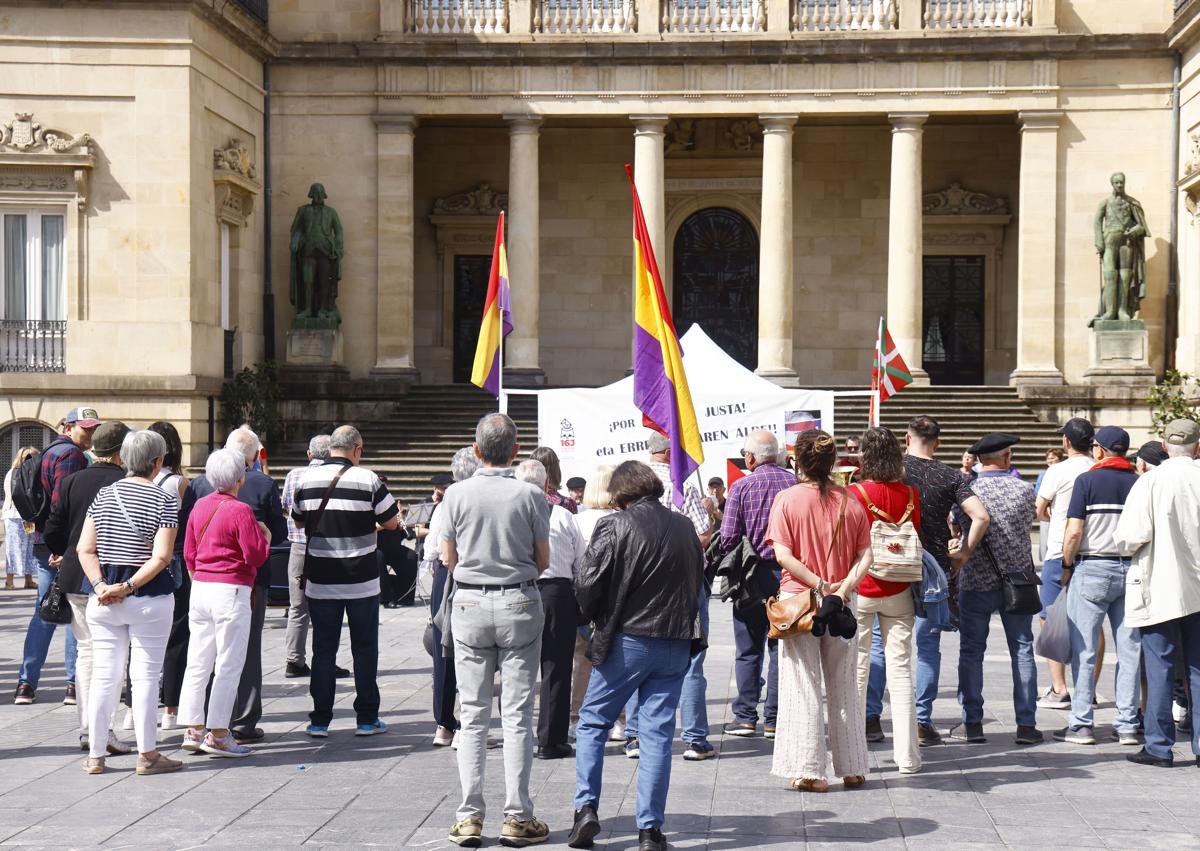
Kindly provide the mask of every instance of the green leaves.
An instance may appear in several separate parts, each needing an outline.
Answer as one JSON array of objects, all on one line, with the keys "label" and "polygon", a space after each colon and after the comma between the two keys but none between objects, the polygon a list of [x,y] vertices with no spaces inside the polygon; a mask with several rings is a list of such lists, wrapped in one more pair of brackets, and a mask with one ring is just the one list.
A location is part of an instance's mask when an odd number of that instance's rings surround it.
[{"label": "green leaves", "polygon": [[1200,422],[1200,381],[1188,373],[1169,369],[1158,384],[1150,390],[1148,401],[1152,409],[1152,432],[1159,437],[1166,425],[1177,419],[1189,419]]}]

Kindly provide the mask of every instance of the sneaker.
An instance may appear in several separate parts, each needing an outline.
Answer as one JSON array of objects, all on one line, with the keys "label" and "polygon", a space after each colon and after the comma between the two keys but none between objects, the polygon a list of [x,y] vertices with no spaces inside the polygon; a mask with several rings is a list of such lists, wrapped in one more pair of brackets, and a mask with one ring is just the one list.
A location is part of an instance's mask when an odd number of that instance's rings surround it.
[{"label": "sneaker", "polygon": [[1092,728],[1086,726],[1081,725],[1077,726],[1069,726],[1054,732],[1053,737],[1056,741],[1060,741],[1074,744],[1089,745],[1094,745],[1096,742]]},{"label": "sneaker", "polygon": [[609,735],[609,741],[618,742],[626,741],[626,733],[625,726],[619,719],[614,725]]},{"label": "sneaker", "polygon": [[105,757],[89,757],[85,759],[84,768],[86,774],[95,775],[103,773],[105,769]]},{"label": "sneaker", "polygon": [[20,682],[17,687],[14,696],[14,705],[28,705],[33,704],[36,700],[36,690],[29,684],[24,682]]},{"label": "sneaker", "polygon": [[310,723],[306,728],[306,734],[313,738],[327,738],[329,734],[329,725],[319,725]]},{"label": "sneaker", "polygon": [[1114,728],[1111,733],[1111,739],[1122,746],[1137,746],[1140,742],[1136,732],[1128,731],[1121,731]]},{"label": "sneaker", "polygon": [[196,730],[188,726],[185,730],[181,747],[182,749],[191,753],[197,753],[201,752],[205,739],[205,732],[202,730]]},{"label": "sneaker", "polygon": [[1072,705],[1069,692],[1058,693],[1051,687],[1049,687],[1043,695],[1037,700],[1036,704],[1039,708],[1052,709],[1070,709]]},{"label": "sneaker", "polygon": [[770,740],[774,740],[776,736],[776,723],[764,723],[764,738]]},{"label": "sneaker", "polygon": [[358,723],[354,735],[361,737],[377,735],[387,732],[387,725],[382,720],[377,719],[372,723]]},{"label": "sneaker", "polygon": [[885,738],[879,718],[868,718],[865,725],[866,739],[867,743],[874,743],[883,742]]},{"label": "sneaker", "polygon": [[917,726],[918,743],[920,747],[924,747],[938,745],[942,744],[942,737],[936,728],[931,725],[919,725]]},{"label": "sneaker", "polygon": [[110,730],[108,736],[106,750],[109,755],[123,755],[131,753],[133,748],[119,740],[114,732]]},{"label": "sneaker", "polygon": [[548,839],[550,832],[547,825],[534,817],[524,821],[520,821],[510,816],[505,818],[501,830],[500,841],[501,845],[518,848],[543,842]]},{"label": "sneaker", "polygon": [[65,705],[72,706],[77,705],[77,698],[76,687],[74,683],[68,683],[66,686],[65,695],[62,702]]},{"label": "sneaker", "polygon": [[204,738],[200,747],[202,751],[216,757],[240,758],[250,756],[253,750],[249,746],[239,743],[230,735],[218,739],[210,732]]},{"label": "sneaker", "polygon": [[455,736],[455,732],[448,729],[442,726],[437,726],[433,740],[433,746],[438,747],[446,747],[451,745]]},{"label": "sneaker", "polygon": [[1019,745],[1030,745],[1040,743],[1044,741],[1044,734],[1034,726],[1018,725],[1015,739],[1015,743]]},{"label": "sneaker", "polygon": [[164,712],[160,725],[160,729],[163,731],[169,731],[178,729],[178,718],[177,713]]},{"label": "sneaker", "polygon": [[448,836],[449,841],[461,847],[480,847],[482,843],[482,820],[475,818],[468,818],[455,823],[450,830]]},{"label": "sneaker", "polygon": [[139,755],[136,766],[136,774],[143,776],[171,773],[182,769],[184,766],[182,761],[170,759],[158,752],[154,757],[150,758]]},{"label": "sneaker", "polygon": [[1175,723],[1178,724],[1188,717],[1188,707],[1176,701],[1172,701],[1172,717]]},{"label": "sneaker", "polygon": [[287,662],[285,669],[285,678],[311,677],[311,669],[305,662]]},{"label": "sneaker", "polygon": [[90,748],[90,739],[88,733],[81,733],[79,736],[79,750],[87,752]]},{"label": "sneaker", "polygon": [[970,743],[985,743],[987,740],[983,731],[983,724],[980,722],[967,722],[955,726],[948,732],[948,738],[958,741],[964,741]]},{"label": "sneaker", "polygon": [[593,847],[594,840],[601,830],[601,824],[594,806],[586,803],[583,808],[575,812],[573,827],[567,841],[568,847],[578,849],[589,849]]},{"label": "sneaker", "polygon": [[623,751],[627,758],[632,759],[638,759],[640,756],[640,748],[639,741],[636,737],[631,739],[627,739],[623,747]]},{"label": "sneaker", "polygon": [[708,742],[689,743],[689,744],[683,755],[683,759],[689,761],[702,761],[712,758],[716,756],[715,748]]},{"label": "sneaker", "polygon": [[739,737],[752,737],[756,735],[757,731],[757,726],[755,723],[734,721],[724,724],[724,734]]}]

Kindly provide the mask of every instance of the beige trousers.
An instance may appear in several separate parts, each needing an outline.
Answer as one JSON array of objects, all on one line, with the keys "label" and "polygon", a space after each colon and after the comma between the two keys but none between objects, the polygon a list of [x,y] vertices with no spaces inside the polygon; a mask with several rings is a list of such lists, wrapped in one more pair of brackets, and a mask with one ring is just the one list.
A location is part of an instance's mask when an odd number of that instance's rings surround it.
[{"label": "beige trousers", "polygon": [[579,713],[590,679],[592,664],[586,654],[588,647],[588,640],[576,631],[576,636],[573,661],[572,694],[570,718],[573,723],[579,719]]},{"label": "beige trousers", "polygon": [[898,594],[881,598],[859,596],[857,601],[858,643],[857,680],[860,704],[865,715],[866,691],[869,673],[873,623],[878,616],[884,649],[888,691],[893,723],[893,759],[903,773],[915,773],[922,765],[917,736],[914,675],[914,603],[911,591],[907,588]]},{"label": "beige trousers", "polygon": [[[827,635],[818,638],[806,634],[779,641],[779,710],[771,773],[784,778],[829,779],[830,770],[827,747],[832,750],[833,777],[866,776],[868,772],[868,754],[865,736],[865,705],[856,688],[856,642]],[[828,709],[828,731],[822,713],[822,682]]]}]

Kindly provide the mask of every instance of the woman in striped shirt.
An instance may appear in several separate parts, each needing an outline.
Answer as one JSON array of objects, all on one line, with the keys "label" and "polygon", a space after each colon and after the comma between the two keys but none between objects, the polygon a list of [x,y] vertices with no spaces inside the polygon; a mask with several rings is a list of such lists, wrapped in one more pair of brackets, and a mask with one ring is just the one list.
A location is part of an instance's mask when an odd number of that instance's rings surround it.
[{"label": "woman in striped shirt", "polygon": [[171,559],[177,530],[179,499],[154,484],[168,449],[162,435],[145,429],[128,434],[119,453],[126,470],[126,478],[100,490],[89,509],[77,548],[80,563],[94,589],[87,608],[87,621],[93,637],[93,670],[89,711],[91,749],[84,769],[90,774],[103,773],[110,720],[122,684],[125,655],[128,649],[136,737],[139,753],[136,770],[139,775],[167,773],[183,767],[181,762],[169,759],[156,750],[157,690],[174,607],[174,582],[165,568]]}]

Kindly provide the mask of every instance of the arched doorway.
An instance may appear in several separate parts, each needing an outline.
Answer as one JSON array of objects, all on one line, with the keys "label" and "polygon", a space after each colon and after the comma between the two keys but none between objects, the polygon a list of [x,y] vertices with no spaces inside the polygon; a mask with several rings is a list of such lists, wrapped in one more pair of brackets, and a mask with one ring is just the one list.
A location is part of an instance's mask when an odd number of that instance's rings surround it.
[{"label": "arched doorway", "polygon": [[20,449],[26,446],[34,446],[40,450],[46,448],[55,438],[55,431],[39,422],[31,421],[20,421],[0,429],[0,477],[8,470]]},{"label": "arched doorway", "polygon": [[681,336],[695,323],[700,324],[707,334],[732,357],[747,368],[753,369],[757,366],[759,245],[758,236],[751,222],[739,212],[725,207],[709,207],[691,214],[677,230],[673,245],[673,313],[677,331]]}]

